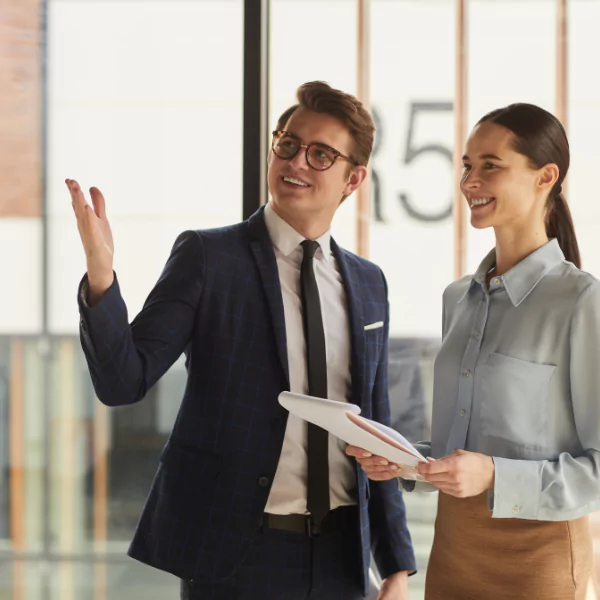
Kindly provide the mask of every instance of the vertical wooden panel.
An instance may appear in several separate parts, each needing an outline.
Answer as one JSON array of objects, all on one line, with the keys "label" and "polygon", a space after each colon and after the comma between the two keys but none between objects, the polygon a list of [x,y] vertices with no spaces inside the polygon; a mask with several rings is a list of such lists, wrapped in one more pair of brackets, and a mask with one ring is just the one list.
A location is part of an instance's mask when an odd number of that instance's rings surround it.
[{"label": "vertical wooden panel", "polygon": [[12,573],[12,600],[26,600],[25,586],[26,584],[26,565],[24,561],[20,560],[15,560],[13,564]]},{"label": "vertical wooden panel", "polygon": [[0,0],[0,217],[39,217],[41,213],[41,60],[40,2],[36,0]]},{"label": "vertical wooden panel", "polygon": [[568,96],[568,75],[567,71],[568,47],[568,30],[567,7],[567,0],[557,0],[556,13],[557,18],[556,31],[556,115],[563,124],[566,130],[567,126]]},{"label": "vertical wooden panel", "polygon": [[[568,127],[568,28],[567,5],[567,0],[557,0],[556,11],[557,22],[556,23],[556,115],[563,125],[566,131]],[[563,193],[567,194],[567,190],[568,180],[562,183]]]},{"label": "vertical wooden panel", "polygon": [[24,456],[24,374],[23,343],[19,340],[13,340],[11,347],[11,359],[9,413],[9,453],[10,475],[10,527],[14,552],[23,552],[25,548],[25,478],[24,469],[25,465]]},{"label": "vertical wooden panel", "polygon": [[94,469],[94,548],[96,552],[106,552],[107,529],[108,465],[107,455],[108,449],[108,408],[95,399],[94,412],[94,455],[93,459]]},{"label": "vertical wooden panel", "polygon": [[[75,550],[75,522],[76,488],[75,484],[77,463],[75,454],[77,446],[76,431],[74,355],[73,340],[64,338],[60,343],[59,350],[60,412],[58,446],[59,444],[60,476],[59,506],[60,514],[59,550],[69,554]],[[62,575],[67,581],[71,576],[70,571],[66,570]]]},{"label": "vertical wooden panel", "polygon": [[[567,0],[557,0],[556,5],[556,69],[555,112],[557,117],[568,132],[568,45],[569,41],[568,34],[568,5]],[[595,567],[592,578],[589,582],[585,600],[597,600],[598,596],[597,590],[600,571],[600,562],[598,552],[594,552],[594,558]],[[600,536],[600,512],[594,512],[590,517],[592,534],[596,542]],[[562,187],[566,194],[567,183],[563,182]]]},{"label": "vertical wooden panel", "polygon": [[76,600],[75,595],[75,573],[73,563],[69,561],[65,560],[59,563],[58,570],[58,588],[60,591],[60,600]]},{"label": "vertical wooden panel", "polygon": [[94,561],[94,595],[93,600],[106,600],[107,596],[107,567],[106,563],[99,560]]},{"label": "vertical wooden panel", "polygon": [[[370,0],[357,0],[358,17],[357,22],[357,97],[368,109],[370,104],[370,10]],[[369,235],[371,204],[370,196],[371,178],[369,168],[369,174],[356,193],[356,250],[357,254],[367,258],[369,253]]]},{"label": "vertical wooden panel", "polygon": [[460,181],[462,170],[462,152],[467,132],[467,16],[466,9],[467,0],[456,0],[456,80],[454,106],[455,134],[454,151],[454,167],[455,181],[453,215],[454,227],[454,278],[458,279],[464,275],[466,260],[466,225],[465,202],[460,190]]},{"label": "vertical wooden panel", "polygon": [[[76,529],[78,501],[77,453],[78,449],[77,438],[77,407],[75,383],[75,370],[74,341],[70,339],[62,339],[58,346],[57,390],[59,388],[58,407],[59,419],[56,423],[58,427],[57,446],[58,471],[59,475],[58,482],[59,487],[58,496],[59,529],[57,533],[58,543],[58,552],[71,555],[77,551],[76,540],[80,532]],[[64,560],[58,565],[58,582],[61,600],[75,600],[75,571],[72,561]]]}]

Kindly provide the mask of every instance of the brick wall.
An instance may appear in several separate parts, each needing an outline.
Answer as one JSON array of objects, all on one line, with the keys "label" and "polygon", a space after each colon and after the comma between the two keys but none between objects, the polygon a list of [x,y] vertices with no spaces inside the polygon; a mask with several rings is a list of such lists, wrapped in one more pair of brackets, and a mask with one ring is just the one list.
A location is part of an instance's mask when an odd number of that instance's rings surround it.
[{"label": "brick wall", "polygon": [[41,58],[40,0],[0,0],[0,217],[38,217],[41,213]]}]

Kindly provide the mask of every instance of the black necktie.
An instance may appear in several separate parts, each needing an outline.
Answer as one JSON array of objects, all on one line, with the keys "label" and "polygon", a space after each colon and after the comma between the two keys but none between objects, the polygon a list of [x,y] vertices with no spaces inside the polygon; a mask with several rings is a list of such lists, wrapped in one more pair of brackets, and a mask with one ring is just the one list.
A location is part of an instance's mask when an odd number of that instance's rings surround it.
[{"label": "black necktie", "polygon": [[[327,379],[327,367],[325,339],[317,281],[314,272],[313,257],[319,246],[318,242],[306,240],[301,243],[304,252],[301,270],[301,288],[303,311],[303,322],[306,345],[306,353],[309,395],[324,398],[328,398]],[[328,432],[318,426],[308,423],[308,467],[307,508],[316,524],[320,524],[330,510],[329,491],[328,444]]]}]

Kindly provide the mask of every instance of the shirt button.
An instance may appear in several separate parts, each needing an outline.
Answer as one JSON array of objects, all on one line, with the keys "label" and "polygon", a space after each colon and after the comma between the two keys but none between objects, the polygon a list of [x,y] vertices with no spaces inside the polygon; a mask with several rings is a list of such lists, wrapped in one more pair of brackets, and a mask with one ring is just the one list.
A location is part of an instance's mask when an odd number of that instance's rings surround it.
[{"label": "shirt button", "polygon": [[466,411],[464,409],[460,411],[460,416],[463,417],[466,415]]},{"label": "shirt button", "polygon": [[269,478],[265,476],[262,476],[258,478],[258,484],[259,486],[264,488],[268,487],[270,483],[270,479]]},{"label": "shirt button", "polygon": [[472,335],[473,339],[478,340],[480,339],[480,333],[478,332],[474,332]]},{"label": "shirt button", "polygon": [[494,278],[492,281],[493,284],[495,285],[499,285],[500,283],[500,279],[498,278]]},{"label": "shirt button", "polygon": [[520,510],[519,506],[515,506],[512,508],[512,512],[515,514],[519,513]]},{"label": "shirt button", "polygon": [[469,370],[467,370],[464,372],[464,376],[466,377],[470,377],[470,373],[471,374]]}]

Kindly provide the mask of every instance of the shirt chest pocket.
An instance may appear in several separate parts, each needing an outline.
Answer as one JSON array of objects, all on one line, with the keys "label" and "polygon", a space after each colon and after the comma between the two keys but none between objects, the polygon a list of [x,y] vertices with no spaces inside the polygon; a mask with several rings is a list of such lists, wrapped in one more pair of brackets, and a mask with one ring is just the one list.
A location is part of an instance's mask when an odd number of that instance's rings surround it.
[{"label": "shirt chest pocket", "polygon": [[487,362],[478,369],[480,378],[481,392],[481,431],[483,435],[499,438],[524,446],[543,449],[547,447],[548,425],[548,402],[550,381],[557,366],[534,363],[499,354],[493,353],[488,358]]}]

